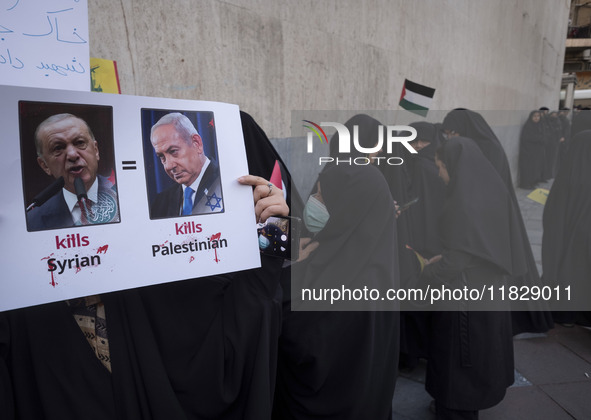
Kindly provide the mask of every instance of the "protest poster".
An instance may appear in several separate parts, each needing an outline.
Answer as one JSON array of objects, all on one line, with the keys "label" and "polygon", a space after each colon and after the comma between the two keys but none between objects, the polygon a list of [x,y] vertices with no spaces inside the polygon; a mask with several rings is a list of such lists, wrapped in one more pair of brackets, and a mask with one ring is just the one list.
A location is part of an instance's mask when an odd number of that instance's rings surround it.
[{"label": "protest poster", "polygon": [[[0,108],[3,152],[0,156],[1,185],[0,226],[3,239],[0,251],[0,262],[4,270],[0,284],[0,311],[111,291],[242,270],[260,266],[260,261],[251,186],[239,185],[237,178],[248,173],[238,106],[222,103],[7,86],[0,86]],[[203,152],[209,161],[200,180],[210,179],[210,183],[195,200],[194,214],[181,217],[182,202],[173,202],[174,190],[180,190],[183,172],[165,167],[161,154],[157,155],[151,140],[151,128],[161,117],[173,113],[182,114],[198,132]],[[40,142],[41,156],[37,151],[35,133],[40,123],[52,116],[66,113],[76,115],[75,121],[83,120],[91,130],[96,141],[96,151],[88,145],[86,161],[73,161],[66,171],[50,159],[46,152],[54,153],[53,144]],[[85,183],[89,172],[97,172],[99,210],[90,212],[86,219],[60,214],[64,191],[78,177]],[[53,184],[61,170],[65,184],[47,194],[44,204],[36,205],[35,200]],[[78,202],[80,215],[86,214],[83,205]],[[75,190],[74,201],[82,201]],[[88,198],[92,195],[92,187],[87,187]]]},{"label": "protest poster", "polygon": [[88,8],[86,0],[31,0],[25,1],[4,2],[0,8],[0,78],[2,84],[9,85],[90,91]]}]

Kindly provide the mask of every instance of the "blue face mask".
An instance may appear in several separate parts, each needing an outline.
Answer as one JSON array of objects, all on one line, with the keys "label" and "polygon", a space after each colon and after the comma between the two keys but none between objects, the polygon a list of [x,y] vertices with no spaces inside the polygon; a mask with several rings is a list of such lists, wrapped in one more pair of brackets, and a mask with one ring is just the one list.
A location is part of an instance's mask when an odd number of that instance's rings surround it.
[{"label": "blue face mask", "polygon": [[262,250],[266,249],[270,244],[270,240],[264,236],[262,235],[261,234],[258,238],[259,244],[259,248]]},{"label": "blue face mask", "polygon": [[305,206],[303,214],[305,224],[309,231],[313,233],[317,233],[321,231],[325,226],[328,221],[330,216],[325,205],[312,195],[309,198]]}]

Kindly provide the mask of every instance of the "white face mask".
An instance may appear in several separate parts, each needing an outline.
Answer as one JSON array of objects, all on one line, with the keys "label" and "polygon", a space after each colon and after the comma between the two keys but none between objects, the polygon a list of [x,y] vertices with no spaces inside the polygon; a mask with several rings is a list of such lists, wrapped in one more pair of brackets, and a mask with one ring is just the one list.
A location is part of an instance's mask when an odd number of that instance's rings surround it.
[{"label": "white face mask", "polygon": [[328,221],[330,216],[325,205],[312,195],[309,198],[305,206],[303,214],[305,224],[309,231],[313,233],[317,233],[321,231],[325,226]]}]

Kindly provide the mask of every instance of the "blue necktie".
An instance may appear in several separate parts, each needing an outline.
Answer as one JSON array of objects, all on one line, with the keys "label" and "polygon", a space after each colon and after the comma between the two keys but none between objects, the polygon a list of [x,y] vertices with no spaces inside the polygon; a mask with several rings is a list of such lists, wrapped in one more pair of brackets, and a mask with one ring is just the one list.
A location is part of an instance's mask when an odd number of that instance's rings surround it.
[{"label": "blue necktie", "polygon": [[184,202],[183,206],[182,215],[191,215],[192,213],[192,209],[193,205],[191,197],[194,192],[190,187],[186,187],[184,193]]}]

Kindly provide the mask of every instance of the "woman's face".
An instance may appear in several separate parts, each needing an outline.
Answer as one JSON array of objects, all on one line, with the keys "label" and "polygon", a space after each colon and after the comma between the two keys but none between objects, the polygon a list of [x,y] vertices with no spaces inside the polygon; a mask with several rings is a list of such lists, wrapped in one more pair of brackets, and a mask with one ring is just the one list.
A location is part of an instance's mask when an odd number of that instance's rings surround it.
[{"label": "woman's face", "polygon": [[537,112],[532,115],[531,119],[534,123],[538,123],[540,120],[540,113]]},{"label": "woman's face", "polygon": [[417,152],[430,145],[431,143],[428,141],[421,139],[417,139],[417,140],[410,142],[410,144]]},{"label": "woman's face", "polygon": [[439,170],[439,176],[443,181],[446,185],[448,185],[450,180],[449,174],[447,170],[446,165],[437,157],[436,156],[435,161],[435,162]]},{"label": "woman's face", "polygon": [[313,196],[319,201],[323,204],[325,204],[322,196],[321,189],[321,185],[319,180],[317,183],[317,191],[316,193],[311,196]]},{"label": "woman's face", "polygon": [[459,136],[460,134],[455,131],[451,129],[444,129],[443,131],[443,135],[446,140],[450,139],[450,138]]}]

